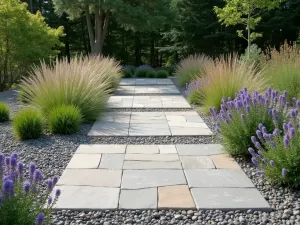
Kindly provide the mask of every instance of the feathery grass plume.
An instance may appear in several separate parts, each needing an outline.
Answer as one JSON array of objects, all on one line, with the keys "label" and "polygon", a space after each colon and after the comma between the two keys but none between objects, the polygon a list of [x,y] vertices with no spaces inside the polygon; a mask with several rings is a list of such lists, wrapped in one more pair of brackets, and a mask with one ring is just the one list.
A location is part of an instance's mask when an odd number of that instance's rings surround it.
[{"label": "feathery grass plume", "polygon": [[201,80],[202,86],[199,90],[201,97],[200,102],[203,108],[206,113],[210,107],[215,107],[218,111],[220,108],[221,99],[224,97],[228,98],[229,97],[234,98],[237,93],[243,88],[246,87],[251,93],[255,90],[260,91],[266,90],[267,86],[267,80],[262,76],[261,72],[257,70],[254,64],[250,65],[243,61],[239,60],[238,55],[230,55],[226,56],[222,56],[215,60],[213,64],[203,64],[203,71],[205,75]]},{"label": "feathery grass plume", "polygon": [[20,87],[22,91],[22,98],[29,102],[32,105],[38,108],[46,115],[54,108],[61,105],[73,105],[79,108],[85,121],[92,121],[96,120],[100,113],[105,107],[109,95],[117,85],[121,77],[121,68],[118,63],[112,58],[107,58],[100,56],[92,56],[86,57],[76,56],[69,63],[66,57],[62,60],[56,60],[55,65],[48,65],[42,61],[40,66],[35,66],[29,77],[22,80]]},{"label": "feathery grass plume", "polygon": [[[285,120],[287,120],[289,115],[288,109],[289,103],[285,100],[286,92],[279,96],[278,92],[269,88],[263,95],[256,91],[255,90],[252,96],[246,89],[242,89],[237,95],[235,99],[228,98],[230,99],[223,98],[219,114],[215,108],[211,108],[210,110],[216,122],[216,128],[222,139],[225,150],[232,155],[249,155],[248,146],[260,148],[260,140],[265,138],[267,131],[272,131],[276,128],[283,126]],[[258,139],[250,138],[257,133]]]},{"label": "feathery grass plume", "polygon": [[286,43],[281,46],[279,52],[275,48],[271,49],[269,53],[270,59],[264,62],[266,68],[263,74],[265,77],[269,78],[272,87],[280,91],[287,90],[289,95],[287,96],[290,101],[293,97],[300,98],[300,53],[296,46],[296,45],[291,46]]},{"label": "feathery grass plume", "polygon": [[10,109],[9,105],[3,102],[0,102],[0,122],[2,122],[9,121],[10,117],[9,115],[10,111]]},{"label": "feathery grass plume", "polygon": [[[258,137],[263,144],[263,148],[257,148],[255,151],[253,148],[249,148],[249,151],[252,156],[252,162],[257,166],[258,170],[258,174],[262,174],[266,176],[271,182],[299,189],[300,187],[300,175],[299,171],[300,165],[300,147],[299,116],[298,117],[299,106],[297,105],[296,107],[290,110],[290,114],[283,126],[276,127],[274,131],[270,130],[264,131],[263,138]],[[253,140],[256,137],[252,137]]]},{"label": "feathery grass plume", "polygon": [[193,81],[190,83],[189,84],[185,93],[186,93],[188,101],[190,104],[199,105],[200,103],[199,101],[201,97],[199,93],[199,89],[201,88],[201,79]]},{"label": "feathery grass plume", "polygon": [[179,86],[184,87],[193,80],[201,77],[204,75],[203,66],[206,65],[211,65],[212,63],[212,59],[211,59],[207,56],[203,54],[194,54],[196,55],[191,55],[184,59],[180,61],[175,70],[176,80],[176,81]]}]

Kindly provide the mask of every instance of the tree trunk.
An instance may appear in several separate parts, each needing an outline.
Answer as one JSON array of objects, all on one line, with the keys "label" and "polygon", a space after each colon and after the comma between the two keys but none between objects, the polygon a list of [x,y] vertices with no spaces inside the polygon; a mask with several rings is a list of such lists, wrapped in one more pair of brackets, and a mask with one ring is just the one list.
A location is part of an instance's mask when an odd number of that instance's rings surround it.
[{"label": "tree trunk", "polygon": [[86,5],[85,8],[85,13],[87,24],[89,36],[91,51],[93,54],[95,51],[95,41],[94,30],[92,24],[91,18],[88,5]]},{"label": "tree trunk", "polygon": [[248,45],[247,49],[248,53],[247,51],[247,57],[249,61],[250,58],[250,50],[251,42],[250,35],[251,37],[250,18],[250,13],[251,15],[250,8],[250,3],[248,3],[248,20],[247,24],[248,22],[247,26],[248,30],[247,28],[248,32]]},{"label": "tree trunk", "polygon": [[138,31],[135,35],[135,54],[136,62],[136,66],[140,66],[141,62],[141,58],[140,41],[139,35]]}]

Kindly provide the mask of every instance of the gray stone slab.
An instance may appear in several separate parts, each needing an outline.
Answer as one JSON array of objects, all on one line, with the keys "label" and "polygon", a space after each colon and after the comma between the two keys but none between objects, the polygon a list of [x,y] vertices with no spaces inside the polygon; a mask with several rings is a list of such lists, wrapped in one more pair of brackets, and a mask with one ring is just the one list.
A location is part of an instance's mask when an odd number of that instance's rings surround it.
[{"label": "gray stone slab", "polygon": [[186,184],[185,176],[184,175],[182,170],[124,170],[123,173],[122,182],[122,186],[121,184],[122,189],[138,189],[155,187],[168,186],[175,185]]},{"label": "gray stone slab", "polygon": [[224,154],[224,151],[222,145],[218,144],[192,144],[188,145],[182,144],[177,144],[176,146],[178,154],[181,155],[198,155],[202,156],[209,155],[213,155]]},{"label": "gray stone slab", "polygon": [[237,188],[254,187],[253,183],[251,181],[245,174],[242,170],[232,169],[198,169],[196,170],[185,170],[186,177],[190,188],[200,187],[205,188],[209,188],[213,187],[220,188],[224,187]]},{"label": "gray stone slab", "polygon": [[119,84],[121,86],[125,86],[129,85],[130,86],[134,86],[136,83],[136,79],[132,78],[125,78],[121,79],[121,80]]},{"label": "gray stone slab", "polygon": [[182,166],[180,161],[172,161],[168,162],[160,161],[124,161],[124,164],[123,169],[131,170],[135,169],[139,170],[148,169],[182,169]]},{"label": "gray stone slab", "polygon": [[133,104],[133,96],[111,96],[108,101],[107,104],[108,104],[108,108],[131,108]]},{"label": "gray stone slab", "polygon": [[135,92],[135,86],[120,86],[116,89],[116,93],[119,94],[134,94]]},{"label": "gray stone slab", "polygon": [[[54,208],[58,210],[66,209],[79,210],[88,210],[111,209],[117,209],[120,189],[118,188],[95,187],[85,186],[58,186],[57,188],[61,189],[61,195],[55,205]],[[56,188],[53,189],[56,190]]]},{"label": "gray stone slab", "polygon": [[132,161],[161,161],[165,162],[172,161],[179,161],[179,159],[178,154],[126,154],[125,156],[125,160]]},{"label": "gray stone slab", "polygon": [[146,188],[148,189],[130,190],[121,190],[119,202],[119,208],[122,209],[156,209],[157,207],[157,188]]},{"label": "gray stone slab", "polygon": [[122,78],[120,82],[120,86],[124,86],[145,85],[174,85],[174,84],[171,79],[163,79],[145,78]]},{"label": "gray stone slab", "polygon": [[68,169],[83,169],[81,168],[88,169],[95,169],[99,166],[101,158],[101,154],[74,154],[67,166]]},{"label": "gray stone slab", "polygon": [[156,145],[127,145],[126,152],[128,154],[158,154],[159,152],[159,147]]},{"label": "gray stone slab", "polygon": [[161,123],[153,124],[150,123],[146,124],[130,124],[129,132],[129,136],[171,136],[171,133],[168,125],[166,124]]},{"label": "gray stone slab", "polygon": [[177,154],[176,146],[174,145],[158,145],[159,150],[160,154]]},{"label": "gray stone slab", "polygon": [[[99,124],[94,124],[94,125],[90,131],[89,130],[88,136],[128,136],[128,134],[129,124],[117,124],[112,122],[112,123],[104,125],[104,124],[99,123]],[[96,125],[98,126],[96,127],[95,125]]]},{"label": "gray stone slab", "polygon": [[126,149],[126,145],[116,145],[110,144],[110,145],[92,144],[88,145],[86,144],[82,144],[84,145],[80,145],[75,153],[78,154],[100,154],[104,153],[119,154],[125,154]]},{"label": "gray stone slab", "polygon": [[256,188],[192,188],[191,191],[197,207],[199,209],[217,209],[229,211],[240,210],[246,210],[251,209],[254,211],[272,211],[272,210],[267,202],[259,192]]},{"label": "gray stone slab", "polygon": [[63,173],[59,180],[57,185],[62,186],[60,185],[75,186],[86,186],[107,187],[120,187],[122,170],[118,170],[96,169],[66,169]]},{"label": "gray stone slab", "polygon": [[102,154],[102,156],[99,168],[102,169],[117,169],[115,170],[121,169],[123,168],[124,156],[124,154]]},{"label": "gray stone slab", "polygon": [[209,169],[215,169],[214,163],[213,162],[209,156],[181,156],[180,159],[182,163],[184,169],[200,169],[204,168]]}]

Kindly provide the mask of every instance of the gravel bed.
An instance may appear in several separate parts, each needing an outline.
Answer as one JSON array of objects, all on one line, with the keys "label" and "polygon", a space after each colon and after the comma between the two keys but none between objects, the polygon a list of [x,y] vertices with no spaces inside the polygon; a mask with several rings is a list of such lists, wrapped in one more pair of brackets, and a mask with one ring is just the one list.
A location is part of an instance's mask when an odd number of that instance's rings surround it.
[{"label": "gravel bed", "polygon": [[[255,169],[248,160],[241,158],[236,158],[237,161],[274,210],[270,213],[260,212],[254,212],[250,210],[245,212],[235,211],[226,212],[218,210],[146,210],[112,210],[87,212],[68,210],[64,210],[53,213],[53,224],[58,225],[99,225],[142,224],[204,224],[233,225],[237,224],[276,225],[287,225],[300,224],[300,193],[291,189],[279,187],[269,184],[264,177],[259,176],[255,174]],[[100,143],[107,144],[168,144],[183,143],[187,144],[200,143],[217,143],[214,137],[125,137],[88,137],[87,134],[93,124],[87,124],[82,126],[79,133],[67,136],[60,136],[47,134],[38,139],[20,142],[13,135],[11,123],[0,123],[0,152],[8,154],[14,152],[18,152],[23,162],[27,164],[32,161],[36,162],[39,169],[41,169],[46,177],[61,174],[79,145],[80,144]],[[12,90],[8,92],[0,93],[0,101],[5,101],[9,103],[13,112],[17,111],[24,106],[16,101],[16,96]],[[213,123],[210,116],[203,115],[199,112],[201,116],[213,131]]]}]

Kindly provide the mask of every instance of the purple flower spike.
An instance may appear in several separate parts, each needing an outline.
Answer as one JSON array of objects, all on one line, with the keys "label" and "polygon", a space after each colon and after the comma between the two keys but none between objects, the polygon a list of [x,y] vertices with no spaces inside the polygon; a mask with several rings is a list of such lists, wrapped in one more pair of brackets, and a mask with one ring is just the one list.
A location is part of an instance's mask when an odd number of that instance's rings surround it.
[{"label": "purple flower spike", "polygon": [[272,110],[272,116],[275,117],[277,112],[276,113],[276,109],[274,107]]},{"label": "purple flower spike", "polygon": [[[258,131],[257,129],[256,134],[260,140],[261,138],[262,140],[263,135],[262,137],[262,133],[259,129]],[[255,143],[254,142],[254,144],[255,144]]]},{"label": "purple flower spike", "polygon": [[47,201],[48,205],[51,205],[53,201],[52,197],[50,196],[49,195],[48,202]]},{"label": "purple flower spike", "polygon": [[56,176],[55,175],[52,179],[53,183],[53,185],[56,185],[58,181],[58,177]]},{"label": "purple flower spike", "polygon": [[278,97],[275,97],[274,100],[275,106],[278,102]]},{"label": "purple flower spike", "polygon": [[269,135],[267,133],[263,133],[263,137],[266,141],[269,140]]},{"label": "purple flower spike", "polygon": [[282,176],[285,177],[287,173],[287,171],[284,167],[282,170]]},{"label": "purple flower spike", "polygon": [[264,171],[258,170],[256,172],[257,175],[264,175]]},{"label": "purple flower spike", "polygon": [[257,165],[258,163],[258,162],[257,158],[254,157],[253,156],[251,160],[254,165]]},{"label": "purple flower spike", "polygon": [[297,104],[297,100],[294,96],[292,99],[293,104],[294,108]]},{"label": "purple flower spike", "polygon": [[11,158],[11,159],[10,163],[13,170],[16,168],[17,162],[16,158]]},{"label": "purple flower spike", "polygon": [[1,152],[0,154],[0,165],[2,165],[4,161],[4,156]]},{"label": "purple flower spike", "polygon": [[283,129],[286,133],[288,130],[288,125],[285,123],[283,123]]},{"label": "purple flower spike", "polygon": [[262,150],[262,147],[260,143],[258,141],[257,143],[256,141],[255,146],[258,150]]},{"label": "purple flower spike", "polygon": [[12,195],[14,192],[14,185],[12,180],[10,179],[5,179],[2,185],[2,191],[4,195]]},{"label": "purple flower spike", "polygon": [[17,166],[19,174],[23,174],[24,168],[24,164],[22,162],[18,162]]},{"label": "purple flower spike", "polygon": [[37,216],[35,224],[38,225],[43,225],[45,220],[45,217],[43,213],[39,213]]},{"label": "purple flower spike", "polygon": [[288,129],[293,128],[293,125],[290,121],[288,124]]},{"label": "purple flower spike", "polygon": [[49,192],[51,192],[53,188],[53,181],[50,179],[48,179],[47,182],[47,188]]},{"label": "purple flower spike", "polygon": [[6,157],[5,159],[5,163],[8,168],[10,165],[11,158],[10,157]]},{"label": "purple flower spike", "polygon": [[287,95],[287,91],[285,90],[283,94],[284,97],[288,96]]},{"label": "purple flower spike", "polygon": [[255,150],[254,149],[250,147],[251,148],[248,148],[249,153],[253,156],[255,155]]},{"label": "purple flower spike", "polygon": [[33,178],[35,183],[36,183],[42,180],[43,178],[42,172],[39,170],[35,170]]},{"label": "purple flower spike", "polygon": [[262,130],[263,125],[260,123],[258,126],[259,130]]},{"label": "purple flower spike", "polygon": [[262,158],[262,160],[264,163],[268,163],[268,160],[266,158]]},{"label": "purple flower spike", "polygon": [[231,113],[229,111],[228,113],[228,117],[231,119],[233,119],[233,117]]},{"label": "purple flower spike", "polygon": [[254,136],[252,136],[251,139],[252,143],[255,145],[257,141],[256,137]]},{"label": "purple flower spike", "polygon": [[31,186],[29,181],[25,181],[23,184],[23,189],[26,195],[27,194],[28,194],[30,190],[30,188]]},{"label": "purple flower spike", "polygon": [[36,169],[36,166],[32,161],[29,166],[30,175],[33,176]]},{"label": "purple flower spike", "polygon": [[273,168],[275,166],[275,162],[272,160],[270,160],[270,164]]},{"label": "purple flower spike", "polygon": [[292,138],[295,136],[295,129],[293,127],[289,129],[291,139]]},{"label": "purple flower spike", "polygon": [[273,132],[273,135],[276,136],[279,134],[279,129],[277,128],[275,128]]},{"label": "purple flower spike", "polygon": [[262,127],[262,133],[267,133],[267,131],[266,127]]},{"label": "purple flower spike", "polygon": [[285,135],[284,138],[284,144],[287,149],[289,143],[289,139],[288,135]]},{"label": "purple flower spike", "polygon": [[297,116],[296,111],[292,109],[290,112],[290,116],[294,118]]},{"label": "purple flower spike", "polygon": [[55,193],[56,198],[58,198],[61,194],[61,190],[59,189],[57,189]]},{"label": "purple flower spike", "polygon": [[15,152],[14,151],[11,155],[11,158],[13,158],[17,160],[18,158],[18,154]]}]

